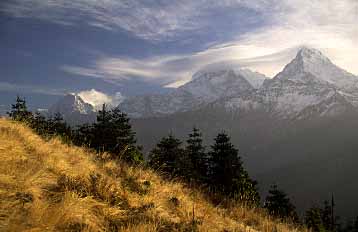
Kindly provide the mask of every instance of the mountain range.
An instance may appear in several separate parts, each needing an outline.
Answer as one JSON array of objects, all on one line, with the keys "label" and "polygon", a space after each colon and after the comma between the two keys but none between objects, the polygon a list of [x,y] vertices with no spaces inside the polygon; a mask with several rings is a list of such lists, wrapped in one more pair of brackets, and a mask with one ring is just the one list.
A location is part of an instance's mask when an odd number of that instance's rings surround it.
[{"label": "mountain range", "polygon": [[303,47],[295,58],[278,74],[274,78],[270,79],[261,74],[243,69],[231,69],[201,70],[193,75],[192,81],[167,94],[138,96],[128,98],[119,106],[132,117],[138,118],[163,116],[175,113],[199,109],[210,104],[218,106],[223,106],[229,111],[240,112],[261,109],[281,118],[304,118],[313,116],[338,114],[356,106],[358,102],[358,78],[335,65],[318,50]]},{"label": "mountain range", "polygon": [[[318,116],[341,114],[358,106],[358,78],[335,65],[317,49],[302,47],[292,61],[285,66],[283,70],[271,79],[262,74],[245,69],[215,66],[202,69],[194,74],[191,81],[178,88],[163,94],[143,95],[128,97],[118,106],[132,118],[164,117],[171,114],[196,110],[212,105],[214,107],[224,107],[226,111],[240,113],[249,111],[262,110],[278,118],[300,119]],[[82,100],[80,96],[75,94],[66,96],[50,108],[50,113],[59,112],[69,119],[75,114],[82,115],[88,115],[94,112],[94,107]]]}]

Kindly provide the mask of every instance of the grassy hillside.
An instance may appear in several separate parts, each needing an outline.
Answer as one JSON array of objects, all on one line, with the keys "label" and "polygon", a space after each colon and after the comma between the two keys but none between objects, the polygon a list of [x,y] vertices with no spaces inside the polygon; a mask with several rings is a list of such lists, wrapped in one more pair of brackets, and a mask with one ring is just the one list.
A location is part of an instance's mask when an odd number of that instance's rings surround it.
[{"label": "grassy hillside", "polygon": [[299,231],[291,226],[271,220],[261,209],[249,209],[237,204],[224,208],[219,206],[215,207],[206,200],[198,191],[188,189],[178,182],[169,182],[164,180],[152,171],[137,167],[130,167],[125,164],[99,158],[94,154],[82,148],[65,145],[58,139],[45,141],[33,133],[28,127],[0,118],[0,231],[266,231]]}]

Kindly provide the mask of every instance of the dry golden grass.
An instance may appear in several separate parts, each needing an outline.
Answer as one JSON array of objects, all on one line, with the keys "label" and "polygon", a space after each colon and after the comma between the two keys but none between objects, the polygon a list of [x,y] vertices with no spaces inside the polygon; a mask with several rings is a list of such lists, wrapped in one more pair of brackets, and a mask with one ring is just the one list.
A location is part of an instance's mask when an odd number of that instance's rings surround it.
[{"label": "dry golden grass", "polygon": [[260,209],[249,209],[233,203],[229,208],[214,207],[197,191],[186,188],[181,183],[165,181],[152,171],[137,167],[130,167],[122,163],[99,160],[96,155],[83,148],[65,145],[58,138],[46,142],[25,126],[5,119],[0,119],[0,231],[144,231],[254,231],[273,232],[300,231],[298,229],[271,219]]}]

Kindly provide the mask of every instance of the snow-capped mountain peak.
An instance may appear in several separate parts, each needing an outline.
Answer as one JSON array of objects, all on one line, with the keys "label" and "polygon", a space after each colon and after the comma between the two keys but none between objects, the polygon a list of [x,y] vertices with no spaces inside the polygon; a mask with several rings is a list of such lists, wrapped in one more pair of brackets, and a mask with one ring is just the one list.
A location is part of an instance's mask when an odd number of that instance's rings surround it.
[{"label": "snow-capped mountain peak", "polygon": [[85,102],[79,95],[75,94],[67,94],[49,109],[50,114],[51,113],[56,113],[58,112],[62,114],[69,114],[73,113],[88,114],[94,112],[94,107],[90,104]]},{"label": "snow-capped mountain peak", "polygon": [[258,72],[254,72],[248,69],[241,69],[239,70],[235,70],[236,73],[242,76],[256,89],[260,88],[265,80],[269,78],[263,74],[262,74]]},{"label": "snow-capped mountain peak", "polygon": [[251,71],[252,70],[242,68],[238,63],[237,61],[224,61],[222,62],[210,64],[204,67],[198,71],[192,76],[192,80],[202,77],[205,75],[208,75],[217,76],[224,72],[230,72],[236,74],[237,76],[241,76],[247,80],[253,87],[257,89],[260,88],[264,81],[265,80],[269,78],[260,73]]},{"label": "snow-capped mountain peak", "polygon": [[[266,104],[271,106],[271,109],[275,114],[286,117],[295,117],[299,115],[303,115],[308,116],[307,112],[316,112],[318,115],[318,109],[323,110],[319,114],[326,112],[342,112],[349,108],[349,104],[358,105],[358,91],[357,84],[358,78],[335,65],[325,56],[319,50],[303,47],[298,52],[296,56],[290,63],[286,65],[284,69],[271,80],[266,80],[261,90],[260,90]],[[337,105],[343,106],[345,107],[337,107]]]},{"label": "snow-capped mountain peak", "polygon": [[327,57],[320,51],[316,49],[307,47],[302,47],[298,52],[296,58],[296,59],[300,59],[305,62],[308,63],[312,63],[316,64],[323,63],[327,63],[332,64],[328,57]]},{"label": "snow-capped mountain peak", "polygon": [[357,90],[357,86],[358,78],[355,76],[340,68],[331,62],[330,59],[325,56],[319,51],[311,48],[303,47],[298,52],[296,56],[290,63],[286,65],[282,72],[281,72],[274,77],[274,79],[283,80],[288,80],[296,82],[303,82],[312,81],[316,82],[327,83],[335,86],[345,91],[350,92]]},{"label": "snow-capped mountain peak", "polygon": [[124,100],[120,107],[131,116],[135,117],[152,116],[171,114],[177,112],[182,112],[196,109],[223,98],[227,98],[245,95],[255,90],[255,89],[246,78],[254,78],[256,74],[250,71],[246,70],[238,73],[231,69],[214,69],[197,72],[194,76],[191,81],[167,94],[157,95],[151,95],[132,97]]},{"label": "snow-capped mountain peak", "polygon": [[195,79],[182,86],[177,90],[184,91],[188,92],[194,96],[197,100],[207,102],[211,102],[216,100],[222,97],[235,95],[239,95],[244,92],[252,90],[253,86],[246,80],[243,75],[238,75],[234,70],[228,69],[230,70],[223,70],[201,73],[201,75],[197,75]]}]

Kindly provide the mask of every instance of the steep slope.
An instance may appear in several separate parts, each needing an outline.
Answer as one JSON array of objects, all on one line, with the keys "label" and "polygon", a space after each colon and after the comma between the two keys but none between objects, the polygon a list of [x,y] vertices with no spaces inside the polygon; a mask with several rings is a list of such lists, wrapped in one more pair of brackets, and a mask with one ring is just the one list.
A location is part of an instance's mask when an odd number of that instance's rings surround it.
[{"label": "steep slope", "polygon": [[88,114],[92,113],[94,110],[93,106],[83,101],[81,97],[75,94],[67,94],[56,103],[48,110],[52,113],[54,113],[59,112],[63,114],[69,114],[73,113]]},{"label": "steep slope", "polygon": [[255,75],[259,75],[247,70],[242,70],[242,72],[236,72],[232,70],[217,70],[209,72],[200,72],[195,74],[192,81],[182,86],[168,94],[141,96],[133,97],[126,100],[119,106],[132,117],[139,117],[162,116],[179,112],[183,112],[200,108],[221,98],[244,95],[254,90],[254,88],[246,78],[247,77],[253,79]]},{"label": "steep slope", "polygon": [[353,92],[357,90],[358,85],[358,81],[357,77],[340,68],[331,62],[329,58],[325,56],[319,51],[313,48],[303,47],[299,51],[295,59],[290,62],[281,73],[278,74],[275,78],[283,80],[283,79],[288,80],[287,79],[295,81],[305,81],[301,78],[304,78],[306,74],[310,74],[317,78],[317,80],[330,83],[340,89],[349,92]]},{"label": "steep slope", "polygon": [[268,232],[274,231],[285,232],[298,230],[282,223],[274,222],[258,209],[249,209],[232,203],[229,208],[215,207],[208,202],[198,191],[188,189],[179,183],[165,181],[150,170],[146,170],[139,167],[129,167],[125,164],[107,160],[81,148],[65,145],[56,139],[46,142],[32,132],[29,128],[11,121],[0,119],[0,158],[2,162],[0,166],[0,231],[139,231],[263,231]]},{"label": "steep slope", "polygon": [[305,119],[346,113],[354,108],[358,94],[357,84],[358,78],[339,68],[320,52],[314,49],[302,48],[294,59],[278,74],[272,79],[265,80],[261,88],[257,91],[244,99],[236,97],[226,100],[225,105],[228,105],[230,109],[235,108],[239,109],[248,104],[255,106],[254,108],[260,108],[266,111],[275,118],[294,119]]},{"label": "steep slope", "polygon": [[261,97],[264,105],[275,117],[292,118],[296,118],[300,119],[326,115],[342,114],[352,109],[356,103],[356,98],[353,94],[358,94],[357,87],[358,78],[334,65],[330,60],[317,50],[304,47],[300,50],[295,58],[290,63],[286,65],[284,69],[271,80],[265,80],[264,84],[257,94]]},{"label": "steep slope", "polygon": [[49,108],[49,114],[52,115],[57,114],[55,113],[60,113],[67,122],[71,124],[79,124],[87,122],[91,122],[95,120],[96,116],[96,113],[94,108],[91,104],[87,103],[79,96],[75,94],[67,94],[57,102]]}]

